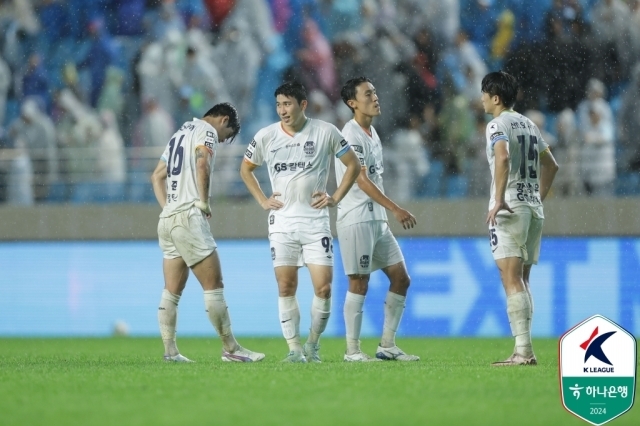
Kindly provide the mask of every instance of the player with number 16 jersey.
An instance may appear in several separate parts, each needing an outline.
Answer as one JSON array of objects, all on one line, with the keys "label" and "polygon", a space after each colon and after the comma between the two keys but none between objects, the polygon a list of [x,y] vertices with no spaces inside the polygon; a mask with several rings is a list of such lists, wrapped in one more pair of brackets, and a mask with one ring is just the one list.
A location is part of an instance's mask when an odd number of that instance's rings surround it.
[{"label": "player with number 16 jersey", "polygon": [[190,209],[199,198],[198,189],[196,183],[196,147],[203,145],[210,153],[210,167],[213,172],[218,141],[218,135],[214,127],[205,121],[194,117],[192,121],[185,122],[173,136],[166,147],[160,159],[167,163],[167,200],[160,217],[168,217],[182,211]]}]

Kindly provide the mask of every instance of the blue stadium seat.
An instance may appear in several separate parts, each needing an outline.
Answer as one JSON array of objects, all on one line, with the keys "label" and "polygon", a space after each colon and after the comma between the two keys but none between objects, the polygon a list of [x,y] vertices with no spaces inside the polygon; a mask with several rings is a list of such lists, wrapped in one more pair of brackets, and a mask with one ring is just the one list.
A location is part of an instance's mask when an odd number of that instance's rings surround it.
[{"label": "blue stadium seat", "polygon": [[49,191],[46,200],[47,202],[56,203],[66,202],[68,197],[67,191],[67,187],[66,183],[62,182],[53,182],[49,187]]},{"label": "blue stadium seat", "polygon": [[447,180],[447,186],[446,197],[452,199],[463,198],[467,195],[468,187],[468,181],[467,177],[458,175],[451,175]]},{"label": "blue stadium seat", "polygon": [[440,198],[442,194],[442,190],[446,177],[444,171],[444,164],[438,160],[431,160],[429,172],[423,179],[424,185],[420,195],[427,198]]},{"label": "blue stadium seat", "polygon": [[615,194],[618,196],[631,196],[640,195],[640,174],[632,172],[627,172],[618,174],[616,181]]}]

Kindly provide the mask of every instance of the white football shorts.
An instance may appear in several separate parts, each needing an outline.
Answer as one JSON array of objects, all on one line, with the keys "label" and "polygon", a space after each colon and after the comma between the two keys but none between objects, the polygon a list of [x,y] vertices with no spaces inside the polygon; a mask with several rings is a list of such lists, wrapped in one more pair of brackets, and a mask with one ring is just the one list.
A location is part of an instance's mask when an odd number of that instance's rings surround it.
[{"label": "white football shorts", "polygon": [[269,234],[271,253],[274,268],[280,266],[294,266],[301,267],[307,264],[329,266],[333,266],[333,243],[330,230],[318,232],[310,232],[298,231],[286,233],[273,233]]},{"label": "white football shorts", "polygon": [[405,261],[399,246],[386,221],[370,221],[337,228],[340,250],[345,273],[349,275],[367,275],[377,270]]},{"label": "white football shorts", "polygon": [[526,265],[537,264],[539,258],[542,230],[544,219],[535,217],[531,209],[526,206],[513,207],[514,213],[511,213],[502,211],[496,216],[496,226],[489,226],[490,245],[494,260],[512,257],[520,257]]},{"label": "white football shorts", "polygon": [[214,239],[211,233],[210,226],[204,214],[201,210],[194,206],[189,209],[165,218],[160,218],[158,228],[159,244],[161,248],[165,259],[174,259],[179,257],[183,258],[186,264],[190,267],[201,261],[211,254],[217,247]]}]

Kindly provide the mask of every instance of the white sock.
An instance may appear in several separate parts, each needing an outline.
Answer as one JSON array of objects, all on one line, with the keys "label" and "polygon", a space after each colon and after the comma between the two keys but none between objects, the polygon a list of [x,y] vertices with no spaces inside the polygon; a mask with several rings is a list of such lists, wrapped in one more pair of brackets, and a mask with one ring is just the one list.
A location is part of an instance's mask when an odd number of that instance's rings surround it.
[{"label": "white sock", "polygon": [[158,310],[158,321],[161,335],[165,349],[165,355],[175,356],[179,354],[176,342],[177,309],[180,298],[180,295],[175,295],[164,289],[162,293],[161,299]]},{"label": "white sock", "polygon": [[299,324],[300,326],[300,312],[298,303],[295,296],[291,296],[289,297],[279,297],[278,303],[279,309],[279,316],[283,334],[289,346],[289,349],[293,351],[302,351],[302,347],[300,341]]},{"label": "white sock", "polygon": [[404,311],[406,297],[389,291],[387,294],[385,302],[385,313],[382,337],[381,340],[381,346],[387,348],[395,346],[395,336]]},{"label": "white sock", "polygon": [[351,292],[347,292],[344,307],[344,316],[346,333],[347,347],[347,354],[351,355],[360,351],[360,343],[359,339],[361,332],[362,321],[365,296],[357,294]]},{"label": "white sock", "polygon": [[516,352],[525,357],[529,357],[533,355],[531,337],[531,304],[528,292],[524,291],[507,296],[507,311],[512,333],[515,339]]},{"label": "white sock", "polygon": [[204,291],[204,301],[206,310],[208,317],[221,339],[225,350],[231,352],[235,351],[239,346],[231,330],[231,322],[224,296],[222,287],[219,289]]},{"label": "white sock", "polygon": [[311,308],[311,324],[310,333],[307,341],[308,343],[317,344],[321,335],[325,330],[330,316],[331,306],[331,299],[323,299],[314,295]]}]

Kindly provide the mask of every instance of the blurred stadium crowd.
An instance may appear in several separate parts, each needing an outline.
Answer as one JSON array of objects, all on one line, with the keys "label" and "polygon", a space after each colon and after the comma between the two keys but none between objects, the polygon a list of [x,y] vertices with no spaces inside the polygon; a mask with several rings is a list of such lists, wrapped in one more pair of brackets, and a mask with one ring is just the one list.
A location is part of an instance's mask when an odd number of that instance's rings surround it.
[{"label": "blurred stadium crowd", "polygon": [[351,115],[339,98],[340,86],[349,78],[366,74],[375,83],[384,113],[375,124],[385,146],[387,187],[394,199],[488,197],[490,177],[485,151],[485,128],[487,121],[480,102],[480,81],[488,71],[502,69],[515,75],[522,84],[516,108],[538,123],[561,166],[554,195],[625,196],[640,195],[640,0],[0,0],[0,202],[28,205],[39,202],[132,202],[155,201],[147,178],[176,127],[222,100],[236,104],[244,124],[239,143],[217,150],[215,197],[236,199],[249,196],[236,173],[246,144],[259,128],[277,120],[272,92],[283,80],[298,79],[310,89],[308,116],[332,122],[341,128]]}]

